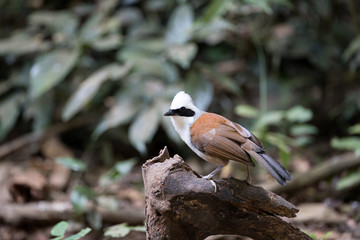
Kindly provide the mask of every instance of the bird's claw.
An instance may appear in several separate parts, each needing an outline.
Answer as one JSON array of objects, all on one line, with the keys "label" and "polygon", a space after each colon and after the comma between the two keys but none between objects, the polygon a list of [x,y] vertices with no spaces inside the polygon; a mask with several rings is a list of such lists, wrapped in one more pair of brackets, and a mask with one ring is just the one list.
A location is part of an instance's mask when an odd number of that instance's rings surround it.
[{"label": "bird's claw", "polygon": [[208,179],[212,185],[213,185],[215,189],[214,193],[218,192],[217,191],[217,187],[215,181],[211,179]]},{"label": "bird's claw", "polygon": [[206,176],[202,176],[202,178],[207,180],[213,185],[215,190],[214,193],[218,192],[217,191],[217,187],[215,181],[210,178],[212,177],[208,175]]}]

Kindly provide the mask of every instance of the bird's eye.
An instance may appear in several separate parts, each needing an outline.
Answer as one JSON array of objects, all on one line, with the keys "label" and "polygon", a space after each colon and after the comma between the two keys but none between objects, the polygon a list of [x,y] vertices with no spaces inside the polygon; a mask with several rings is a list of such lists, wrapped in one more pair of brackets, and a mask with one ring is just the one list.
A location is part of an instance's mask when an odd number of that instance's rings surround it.
[{"label": "bird's eye", "polygon": [[186,110],[186,108],[184,107],[179,108],[182,110]]}]

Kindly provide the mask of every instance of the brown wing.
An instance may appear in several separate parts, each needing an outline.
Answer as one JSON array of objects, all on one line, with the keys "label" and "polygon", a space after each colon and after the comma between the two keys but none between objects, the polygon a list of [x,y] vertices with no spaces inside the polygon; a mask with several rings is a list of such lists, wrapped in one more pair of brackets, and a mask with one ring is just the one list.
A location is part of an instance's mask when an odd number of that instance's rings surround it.
[{"label": "brown wing", "polygon": [[190,128],[190,132],[192,143],[200,151],[214,157],[224,161],[233,160],[240,162],[247,165],[254,166],[251,157],[257,160],[261,166],[265,168],[280,184],[285,185],[287,180],[291,179],[289,172],[279,163],[266,154],[263,145],[257,137],[240,125],[232,122],[229,120],[217,114],[203,113]]},{"label": "brown wing", "polygon": [[236,128],[235,124],[219,115],[208,113],[204,113],[193,125],[191,128],[192,142],[199,150],[220,159],[237,161],[247,165],[255,166],[248,153],[241,148],[241,144],[245,142],[252,135],[249,131],[239,125]]},{"label": "brown wing", "polygon": [[246,165],[254,166],[254,164],[250,157],[248,153],[247,153],[241,148],[240,144],[236,143],[232,140],[226,137],[219,135],[218,135],[214,137],[203,147],[203,151],[207,153],[208,154],[215,156],[221,159],[232,160],[240,162]]}]

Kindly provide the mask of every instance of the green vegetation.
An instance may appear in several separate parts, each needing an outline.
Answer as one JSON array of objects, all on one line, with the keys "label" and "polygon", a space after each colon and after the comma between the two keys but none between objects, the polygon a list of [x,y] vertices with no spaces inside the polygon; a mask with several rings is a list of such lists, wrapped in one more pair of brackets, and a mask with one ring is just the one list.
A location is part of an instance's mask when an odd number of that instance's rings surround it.
[{"label": "green vegetation", "polygon": [[[254,107],[247,105],[239,105],[235,108],[235,112],[240,116],[254,119],[254,123],[252,129],[255,134],[266,142],[278,148],[280,155],[287,167],[291,156],[291,147],[300,147],[305,146],[313,142],[313,135],[317,133],[317,128],[314,126],[308,123],[313,117],[312,111],[301,106],[295,106],[286,111],[280,110],[269,111],[263,114]],[[275,128],[275,131],[270,129]]]},{"label": "green vegetation", "polygon": [[[161,117],[171,98],[178,90],[184,89],[191,93],[200,107],[207,108],[213,99],[215,90],[218,103],[229,97],[247,102],[253,102],[259,99],[258,106],[263,114],[274,108],[286,109],[297,103],[319,112],[314,120],[317,124],[325,118],[339,126],[339,131],[344,131],[345,127],[341,125],[345,121],[356,118],[357,102],[355,84],[357,63],[356,56],[360,46],[358,38],[330,1],[322,1],[322,4],[302,2],[274,1],[212,1],[206,4],[200,1],[191,3],[172,1],[140,1],[134,5],[113,0],[100,2],[95,5],[82,3],[66,11],[48,9],[33,11],[26,17],[25,28],[18,28],[0,41],[0,55],[3,59],[2,66],[8,66],[2,74],[0,110],[2,108],[0,136],[4,140],[19,119],[32,124],[34,131],[40,131],[53,123],[69,120],[78,116],[92,116],[97,123],[91,135],[94,141],[109,130],[121,126],[126,129],[128,140],[141,153],[146,154],[147,145],[154,137],[160,125],[172,140],[175,136],[169,123]],[[340,98],[347,88],[352,94],[347,96],[346,112],[339,116],[342,102],[335,104],[326,96],[337,92],[337,82],[343,86],[344,91],[339,93]],[[325,34],[314,35],[316,31],[320,32],[321,25],[335,17],[342,19],[330,24]],[[317,19],[301,19],[304,9],[317,14]],[[233,109],[227,107],[220,109],[214,105],[213,110],[228,113]],[[335,73],[346,78],[339,82],[331,79]],[[267,103],[268,99],[276,97],[274,103]],[[251,87],[257,84],[257,78],[260,84],[258,89]],[[323,134],[325,126],[319,129]],[[253,97],[248,99],[249,91]]]},{"label": "green vegetation", "polygon": [[58,223],[51,229],[51,236],[53,236],[52,240],[76,240],[80,239],[86,235],[92,230],[89,228],[82,229],[79,233],[73,235],[65,238],[65,233],[68,226],[68,222],[64,221],[62,221]]},{"label": "green vegetation", "polygon": [[[255,133],[269,148],[273,157],[279,159],[295,174],[298,170],[293,158],[299,158],[308,164],[307,171],[318,162],[345,151],[360,155],[360,71],[360,6],[357,1],[249,0],[220,0],[204,1],[168,0],[44,1],[0,0],[0,139],[2,147],[32,132],[36,136],[48,133],[60,125],[64,129],[54,136],[71,149],[72,157],[55,157],[50,162],[70,169],[68,183],[59,190],[70,200],[79,218],[84,217],[86,224],[96,231],[104,227],[100,214],[88,209],[87,204],[101,205],[102,197],[108,198],[110,206],[116,205],[116,197],[107,195],[95,188],[120,183],[145,160],[153,157],[164,145],[168,145],[171,153],[187,158],[188,154],[168,118],[163,117],[174,95],[180,90],[185,90],[191,95],[199,108],[221,114],[245,126]],[[351,169],[331,179],[325,179],[321,184],[333,191],[358,190],[360,181],[358,169]],[[22,159],[41,158],[46,164],[49,159],[41,145],[44,139],[34,141],[29,151],[19,151]],[[120,225],[105,231],[106,236],[122,235],[138,228],[125,225]],[[61,222],[53,228],[52,235],[56,239],[79,239],[63,237],[68,223]],[[125,187],[142,190],[141,181],[127,180]],[[343,198],[338,195],[334,198],[354,200],[354,193]],[[304,197],[295,196],[298,202],[306,201]],[[48,194],[45,200],[53,200],[54,195]],[[45,172],[46,180],[52,173]],[[321,191],[317,185],[313,192]]]}]

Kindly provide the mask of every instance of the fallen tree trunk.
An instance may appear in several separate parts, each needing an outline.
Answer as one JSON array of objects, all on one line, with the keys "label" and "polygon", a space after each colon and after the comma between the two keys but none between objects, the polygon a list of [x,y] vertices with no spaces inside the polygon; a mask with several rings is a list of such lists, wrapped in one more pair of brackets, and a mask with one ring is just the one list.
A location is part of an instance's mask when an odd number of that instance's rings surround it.
[{"label": "fallen tree trunk", "polygon": [[[10,224],[16,225],[39,222],[55,222],[63,220],[75,219],[78,215],[74,210],[72,204],[68,201],[58,201],[56,202],[40,201],[39,202],[35,202],[23,204],[13,203],[3,203],[0,209],[0,220]],[[144,219],[143,209],[137,209],[126,206],[121,207],[116,211],[106,209],[89,203],[85,210],[88,211],[96,211],[101,215],[104,222],[109,223],[116,223],[125,222],[131,224],[141,224]]]},{"label": "fallen tree trunk", "polygon": [[252,186],[245,181],[241,181],[233,178],[216,181],[217,192],[214,192],[214,187],[210,181],[203,179],[187,165],[183,161],[180,156],[176,155],[171,159],[166,148],[161,151],[159,156],[147,161],[142,167],[146,200],[146,230],[147,238],[152,240],[159,239],[177,240],[188,239],[199,240],[217,234],[246,236],[255,239],[311,239],[309,236],[290,224],[284,221],[278,216],[295,217],[299,210],[293,205],[274,193],[269,192],[260,187]]}]

